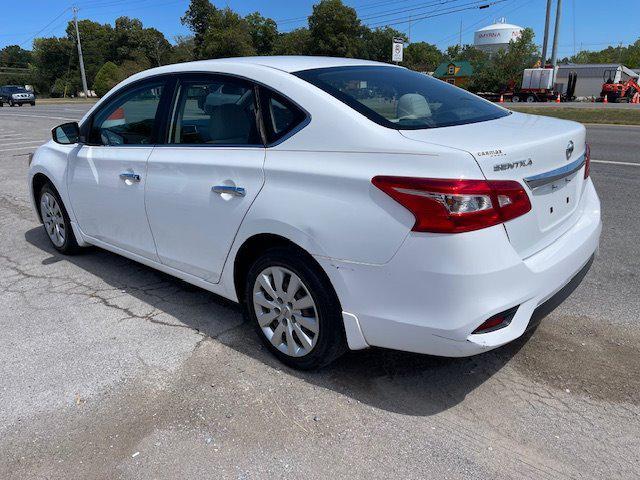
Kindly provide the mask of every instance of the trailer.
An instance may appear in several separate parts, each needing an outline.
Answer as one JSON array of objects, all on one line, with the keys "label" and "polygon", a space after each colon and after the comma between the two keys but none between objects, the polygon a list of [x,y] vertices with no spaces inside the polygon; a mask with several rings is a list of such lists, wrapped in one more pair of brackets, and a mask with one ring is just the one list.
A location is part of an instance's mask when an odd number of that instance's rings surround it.
[{"label": "trailer", "polygon": [[556,69],[544,68],[530,68],[524,70],[522,83],[520,88],[515,90],[512,96],[512,102],[528,102],[526,103],[557,101],[559,99],[564,102],[573,100],[577,78],[577,72],[570,72],[567,85],[566,91],[561,92],[555,84],[555,79]]},{"label": "trailer", "polygon": [[529,103],[556,101],[559,99],[563,102],[571,101],[575,99],[574,95],[577,79],[577,72],[570,72],[566,89],[564,92],[559,91],[554,82],[556,69],[546,68],[530,68],[524,70],[522,82],[520,87],[511,88],[499,93],[489,92],[480,92],[478,95],[490,101],[510,101],[514,103],[524,102]]}]

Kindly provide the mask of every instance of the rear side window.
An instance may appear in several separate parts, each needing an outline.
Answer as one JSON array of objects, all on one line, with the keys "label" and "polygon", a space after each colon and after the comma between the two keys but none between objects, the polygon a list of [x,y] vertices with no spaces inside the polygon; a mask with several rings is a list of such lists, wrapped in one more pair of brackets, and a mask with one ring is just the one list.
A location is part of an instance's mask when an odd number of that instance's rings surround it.
[{"label": "rear side window", "polygon": [[256,106],[253,85],[238,79],[224,78],[222,79],[188,80],[180,81],[169,134],[169,143],[174,144],[203,145],[262,145],[256,120]]},{"label": "rear side window", "polygon": [[353,67],[334,67],[301,71],[294,74],[332,95],[378,124],[389,128],[400,129],[423,129],[467,124],[490,120],[506,116],[508,112],[466,91],[426,75],[402,68],[388,66],[355,66]]},{"label": "rear side window", "polygon": [[118,145],[140,145],[153,143],[153,134],[156,122],[156,115],[160,102],[161,97],[165,87],[163,82],[146,84],[130,90],[122,94],[118,94],[103,108],[93,117],[92,126],[90,134],[90,143],[97,145],[113,146]]},{"label": "rear side window", "polygon": [[306,114],[299,108],[290,101],[273,91],[263,88],[260,92],[262,103],[263,116],[268,143],[272,143],[281,139],[292,131],[306,119]]}]

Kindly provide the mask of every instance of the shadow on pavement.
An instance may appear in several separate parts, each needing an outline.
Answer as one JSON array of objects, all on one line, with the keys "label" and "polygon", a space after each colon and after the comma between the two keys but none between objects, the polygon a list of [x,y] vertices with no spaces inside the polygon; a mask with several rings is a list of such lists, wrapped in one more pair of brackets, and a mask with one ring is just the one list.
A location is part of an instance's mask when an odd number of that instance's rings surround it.
[{"label": "shadow on pavement", "polygon": [[330,366],[319,372],[299,372],[283,366],[263,347],[249,324],[242,321],[242,308],[230,301],[153,269],[104,250],[92,247],[77,256],[63,256],[54,250],[41,226],[25,232],[25,240],[51,256],[41,262],[46,265],[62,261],[67,261],[100,278],[108,284],[173,317],[179,322],[269,366],[323,388],[329,389],[379,409],[410,415],[433,415],[459,404],[467,395],[501,369],[526,343],[532,332],[504,347],[475,357],[455,359],[429,356],[374,348],[367,350],[348,353]]}]

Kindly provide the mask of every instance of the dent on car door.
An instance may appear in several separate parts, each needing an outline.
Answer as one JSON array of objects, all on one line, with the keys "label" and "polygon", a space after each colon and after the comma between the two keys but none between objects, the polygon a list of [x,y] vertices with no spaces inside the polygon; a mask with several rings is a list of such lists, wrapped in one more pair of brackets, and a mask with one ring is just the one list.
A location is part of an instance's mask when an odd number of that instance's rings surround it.
[{"label": "dent on car door", "polygon": [[70,155],[68,185],[72,206],[82,232],[93,239],[157,261],[157,255],[152,235],[147,221],[144,202],[144,191],[146,183],[146,164],[155,144],[161,108],[166,88],[166,82],[160,78],[132,86],[121,93],[117,93],[92,116],[87,134],[87,141]]},{"label": "dent on car door", "polygon": [[262,186],[264,179],[263,167],[265,151],[259,132],[256,116],[256,99],[253,85],[246,81],[227,76],[184,76],[177,84],[174,104],[165,144],[157,147],[149,157],[146,196],[147,215],[156,243],[159,258],[165,265],[214,283],[218,281],[226,257],[243,218]]}]

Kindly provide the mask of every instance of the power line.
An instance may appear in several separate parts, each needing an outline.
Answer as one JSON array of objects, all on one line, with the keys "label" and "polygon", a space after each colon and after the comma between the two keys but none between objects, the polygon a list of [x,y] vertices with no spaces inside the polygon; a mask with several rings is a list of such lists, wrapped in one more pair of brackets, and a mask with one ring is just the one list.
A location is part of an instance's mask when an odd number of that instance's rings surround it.
[{"label": "power line", "polygon": [[63,10],[63,11],[50,21],[50,22],[28,39],[19,45],[21,47],[25,45],[26,43],[30,42],[35,38],[42,32],[47,29],[47,28],[72,8],[68,7]]},{"label": "power line", "polygon": [[398,10],[388,10],[380,12],[376,12],[368,16],[361,17],[360,20],[368,20],[387,16],[391,16],[411,11],[420,10],[424,8],[433,6],[442,5],[458,2],[463,0],[440,0],[425,3],[415,7]]},{"label": "power line", "polygon": [[509,0],[495,0],[491,2],[476,1],[472,3],[464,4],[468,6],[460,6],[460,8],[450,9],[446,11],[415,17],[410,16],[408,17],[402,17],[388,21],[370,23],[366,26],[387,25],[396,25],[436,17],[468,10],[488,8],[493,5],[504,2]]}]

